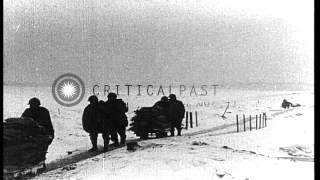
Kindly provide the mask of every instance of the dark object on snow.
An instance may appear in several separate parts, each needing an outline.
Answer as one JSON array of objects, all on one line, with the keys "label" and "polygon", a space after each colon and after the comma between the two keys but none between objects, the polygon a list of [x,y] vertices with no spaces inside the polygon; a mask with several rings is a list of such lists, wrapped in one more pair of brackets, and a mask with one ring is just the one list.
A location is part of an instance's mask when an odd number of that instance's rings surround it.
[{"label": "dark object on snow", "polygon": [[167,132],[170,131],[171,126],[171,122],[166,115],[161,112],[158,108],[154,107],[143,107],[140,109],[135,111],[135,116],[131,119],[132,123],[129,125],[132,126],[128,129],[134,131],[135,134],[143,139],[147,139],[149,133],[156,133],[157,138],[158,137],[163,137],[167,136]]},{"label": "dark object on snow", "polygon": [[230,102],[226,102],[227,104],[227,106],[224,112],[221,117],[224,119],[226,119],[225,114],[227,111],[227,110],[229,107]]},{"label": "dark object on snow", "polygon": [[292,107],[298,107],[302,105],[298,104],[294,105],[293,104],[285,99],[284,99],[282,103],[281,107],[285,109]]},{"label": "dark object on snow", "polygon": [[[91,133],[103,133],[109,130],[111,125],[111,121],[109,116],[109,112],[106,112],[105,107],[105,103],[102,101],[97,101],[93,100],[93,101],[88,101],[91,103],[84,109],[82,117],[82,122],[83,128],[86,132]],[[90,96],[89,99],[90,100]]]},{"label": "dark object on snow", "polygon": [[171,136],[174,136],[174,131],[176,128],[178,132],[178,136],[182,135],[181,134],[181,124],[185,114],[185,108],[182,102],[176,99],[176,97],[174,94],[170,94],[169,97],[169,102],[168,117],[171,122],[171,132],[170,130]]},{"label": "dark object on snow", "polygon": [[203,146],[204,145],[209,145],[205,142],[197,141],[193,141],[192,144],[193,145]]},{"label": "dark object on snow", "polygon": [[31,118],[42,126],[46,128],[48,133],[49,134],[53,136],[54,136],[54,130],[52,124],[50,115],[49,111],[45,108],[40,106],[40,100],[37,98],[31,98],[29,101],[29,103],[30,107],[26,109],[23,113],[21,117],[27,117]]},{"label": "dark object on snow", "polygon": [[99,99],[95,96],[91,96],[87,99],[90,103],[84,110],[82,118],[82,122],[83,128],[85,131],[89,133],[90,139],[92,144],[92,148],[89,150],[90,152],[98,150],[97,149],[97,138],[99,133],[102,133],[102,136],[104,140],[104,147],[106,151],[108,149],[109,141],[109,136],[111,132],[112,126],[111,120],[110,118],[110,114],[105,107],[106,107],[105,102],[97,100]]},{"label": "dark object on snow", "polygon": [[4,150],[3,154],[4,162],[3,160],[4,168],[4,173],[6,178],[7,175],[20,174],[27,169],[31,169],[40,164],[44,165],[45,160],[48,147],[51,143],[53,139],[52,135],[48,134],[47,129],[31,118],[20,118],[12,118],[6,119],[3,125],[3,140]]},{"label": "dark object on snow", "polygon": [[152,107],[159,111],[159,112],[167,117],[169,116],[169,101],[168,97],[164,96],[163,96],[160,101],[157,101]]},{"label": "dark object on snow", "polygon": [[141,147],[137,142],[130,142],[128,143],[127,144],[127,150],[130,151],[135,151]]},{"label": "dark object on snow", "polygon": [[106,109],[110,112],[111,122],[112,122],[113,128],[111,131],[111,139],[115,144],[119,144],[118,137],[118,133],[120,136],[120,144],[125,144],[126,138],[126,128],[128,125],[128,121],[127,117],[125,113],[128,112],[128,108],[125,102],[121,99],[117,99],[117,95],[114,93],[109,93],[108,95],[108,99],[105,103],[106,105]]},{"label": "dark object on snow", "polygon": [[285,109],[290,107],[291,105],[292,107],[292,103],[287,101],[288,100],[284,99],[281,106],[283,106],[281,107]]}]

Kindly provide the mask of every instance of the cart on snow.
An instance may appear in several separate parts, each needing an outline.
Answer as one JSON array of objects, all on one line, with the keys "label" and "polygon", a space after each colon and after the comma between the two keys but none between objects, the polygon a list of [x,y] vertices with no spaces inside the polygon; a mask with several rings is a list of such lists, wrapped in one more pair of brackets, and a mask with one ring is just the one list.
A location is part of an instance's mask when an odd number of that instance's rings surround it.
[{"label": "cart on snow", "polygon": [[155,134],[157,138],[165,137],[167,136],[167,132],[170,131],[171,125],[171,123],[165,114],[161,109],[154,107],[143,107],[135,111],[135,116],[130,120],[133,122],[129,125],[132,126],[128,129],[131,130],[138,136],[142,139],[146,139],[148,138],[150,134]]},{"label": "cart on snow", "polygon": [[3,143],[4,147],[3,158],[3,166],[4,179],[11,179],[20,178],[30,174],[34,175],[45,169],[45,163],[46,155],[48,147],[52,141],[50,137],[46,132],[46,130],[31,118],[8,118],[3,123]]}]

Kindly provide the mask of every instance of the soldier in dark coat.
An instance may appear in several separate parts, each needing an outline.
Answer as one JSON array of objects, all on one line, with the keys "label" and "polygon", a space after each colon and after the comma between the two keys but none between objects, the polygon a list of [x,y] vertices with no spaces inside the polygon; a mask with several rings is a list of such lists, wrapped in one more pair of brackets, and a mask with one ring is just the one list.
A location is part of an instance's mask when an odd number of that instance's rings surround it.
[{"label": "soldier in dark coat", "polygon": [[43,127],[45,128],[45,130],[49,136],[49,138],[51,139],[51,143],[54,137],[54,130],[52,124],[50,115],[49,111],[45,108],[40,106],[41,104],[39,99],[34,97],[30,99],[28,105],[29,103],[30,107],[26,109],[23,113],[21,117],[29,117],[36,121],[37,122]]},{"label": "soldier in dark coat", "polygon": [[92,152],[97,150],[97,138],[99,133],[102,133],[102,135],[104,142],[104,151],[108,150],[109,139],[110,129],[109,131],[110,126],[109,125],[107,113],[103,112],[104,101],[98,102],[98,98],[95,96],[90,96],[88,100],[90,103],[84,110],[82,118],[82,124],[85,131],[89,133],[90,139],[92,144],[92,148],[88,152]]},{"label": "soldier in dark coat", "polygon": [[156,136],[159,137],[165,137],[167,136],[167,132],[164,129],[171,127],[171,122],[169,118],[169,100],[167,96],[163,96],[160,101],[158,101],[152,106],[155,111],[156,109],[156,118],[155,116],[151,126],[155,127],[158,129],[160,129],[160,131],[156,133]]},{"label": "soldier in dark coat", "polygon": [[184,117],[185,112],[185,108],[182,102],[176,99],[176,97],[174,94],[170,94],[169,97],[169,108],[168,110],[169,118],[171,122],[171,136],[174,136],[174,132],[175,128],[176,128],[178,132],[178,136],[181,136],[181,126],[182,120]]},{"label": "soldier in dark coat", "polygon": [[163,96],[160,101],[157,101],[152,107],[160,111],[160,113],[166,116],[168,116],[169,101],[168,97],[164,96]]},{"label": "soldier in dark coat", "polygon": [[128,122],[127,117],[125,113],[128,112],[128,109],[125,103],[122,99],[117,99],[117,95],[114,93],[109,93],[108,95],[108,99],[106,102],[107,109],[109,110],[110,114],[111,121],[113,126],[113,130],[111,130],[111,140],[115,143],[111,144],[116,146],[119,145],[118,136],[117,134],[121,135],[120,136],[120,144],[125,144],[126,138],[126,127],[128,126]]}]

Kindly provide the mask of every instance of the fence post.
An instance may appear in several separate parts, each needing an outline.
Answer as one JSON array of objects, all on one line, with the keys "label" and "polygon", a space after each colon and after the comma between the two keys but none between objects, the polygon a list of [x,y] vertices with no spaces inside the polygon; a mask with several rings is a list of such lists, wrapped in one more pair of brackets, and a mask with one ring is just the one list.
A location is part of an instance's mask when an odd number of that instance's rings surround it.
[{"label": "fence post", "polygon": [[267,116],[265,112],[265,127],[267,127]]},{"label": "fence post", "polygon": [[256,131],[258,128],[258,115],[256,115]]},{"label": "fence post", "polygon": [[196,127],[198,127],[198,114],[196,110],[195,113],[195,117],[196,123]]},{"label": "fence post", "polygon": [[262,128],[264,128],[264,111],[262,114]]},{"label": "fence post", "polygon": [[193,123],[192,112],[190,112],[190,128],[193,128]]},{"label": "fence post", "polygon": [[261,127],[261,113],[259,116],[259,130]]},{"label": "fence post", "polygon": [[186,111],[186,126],[185,128],[187,131],[188,127],[188,117],[189,113],[190,112]]},{"label": "fence post", "polygon": [[243,114],[243,122],[244,126],[243,124],[244,128],[244,133],[246,130],[245,118],[245,114]]},{"label": "fence post", "polygon": [[250,127],[250,132],[252,129],[251,118],[251,114],[249,117]]},{"label": "fence post", "polygon": [[238,113],[236,116],[236,122],[237,128],[237,132],[239,132],[239,128],[238,117]]}]

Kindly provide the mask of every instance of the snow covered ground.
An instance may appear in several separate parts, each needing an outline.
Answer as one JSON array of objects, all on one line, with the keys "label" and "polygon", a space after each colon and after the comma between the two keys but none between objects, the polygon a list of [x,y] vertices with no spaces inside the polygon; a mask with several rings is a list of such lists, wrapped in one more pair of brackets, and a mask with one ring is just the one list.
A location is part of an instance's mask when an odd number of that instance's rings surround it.
[{"label": "snow covered ground", "polygon": [[[141,147],[135,152],[128,151],[125,147],[101,154],[37,176],[33,179],[166,179],[313,179],[314,165],[313,161],[314,131],[314,95],[312,91],[271,91],[227,89],[218,89],[216,96],[211,93],[207,96],[196,97],[190,96],[179,97],[186,105],[188,111],[198,111],[199,119],[199,126],[194,128],[183,131],[183,137],[171,137],[160,139],[152,139],[138,142]],[[55,138],[49,149],[47,156],[47,164],[59,159],[68,158],[68,156],[83,152],[90,148],[90,142],[87,134],[82,130],[81,119],[82,111],[87,103],[86,101],[72,108],[64,108],[55,103],[51,95],[50,88],[40,88],[4,87],[4,118],[19,116],[26,106],[29,97],[37,96],[42,100],[42,104],[50,110],[56,134]],[[266,111],[268,118],[268,123],[266,128],[251,131],[236,133],[236,127],[230,124],[235,124],[235,114],[245,114],[254,116]],[[134,115],[133,111],[138,107],[151,105],[161,97],[159,96],[146,96],[142,97],[134,96],[119,96],[129,103],[130,112],[128,114],[129,118]],[[284,111],[279,107],[284,98],[292,102],[301,104],[301,107]],[[227,102],[231,102],[226,114],[226,120],[220,117],[227,106]],[[128,132],[128,139],[136,139],[132,132]],[[99,136],[99,143],[102,144],[102,138]]]}]

